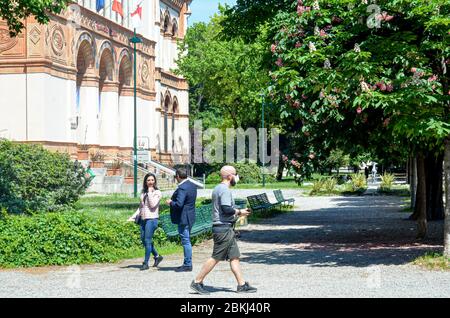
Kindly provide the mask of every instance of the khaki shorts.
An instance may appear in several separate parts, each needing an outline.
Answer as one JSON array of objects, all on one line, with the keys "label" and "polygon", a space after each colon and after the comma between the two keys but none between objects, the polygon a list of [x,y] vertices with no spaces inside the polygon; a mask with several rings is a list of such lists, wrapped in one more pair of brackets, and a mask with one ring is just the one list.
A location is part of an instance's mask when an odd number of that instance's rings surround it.
[{"label": "khaki shorts", "polygon": [[213,239],[214,245],[213,249],[212,258],[218,261],[223,261],[228,260],[235,259],[240,257],[240,252],[237,243],[234,230],[231,226],[230,228],[213,231]]}]

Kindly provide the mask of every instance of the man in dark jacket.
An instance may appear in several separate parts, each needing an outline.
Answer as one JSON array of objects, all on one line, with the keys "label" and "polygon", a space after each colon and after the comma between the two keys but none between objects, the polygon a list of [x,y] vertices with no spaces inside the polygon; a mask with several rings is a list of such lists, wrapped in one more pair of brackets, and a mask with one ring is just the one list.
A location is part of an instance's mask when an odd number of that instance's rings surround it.
[{"label": "man in dark jacket", "polygon": [[195,205],[197,194],[197,186],[187,179],[187,173],[186,169],[181,168],[176,171],[176,175],[175,177],[178,183],[178,186],[171,199],[166,202],[170,207],[170,211],[172,223],[177,224],[179,233],[184,251],[184,264],[175,270],[178,272],[192,271],[192,247],[190,239],[190,232],[195,222]]}]

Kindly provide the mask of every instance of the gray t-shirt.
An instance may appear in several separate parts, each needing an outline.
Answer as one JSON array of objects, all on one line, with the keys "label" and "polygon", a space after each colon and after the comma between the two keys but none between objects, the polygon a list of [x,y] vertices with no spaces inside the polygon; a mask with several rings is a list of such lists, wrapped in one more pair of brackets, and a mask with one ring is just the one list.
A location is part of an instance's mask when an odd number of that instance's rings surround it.
[{"label": "gray t-shirt", "polygon": [[230,216],[225,215],[221,209],[221,205],[226,205],[235,208],[235,203],[231,192],[228,186],[222,183],[215,187],[212,193],[212,208],[213,206],[212,216],[213,224],[216,225],[224,224],[228,224],[232,223],[234,219],[234,215]]}]

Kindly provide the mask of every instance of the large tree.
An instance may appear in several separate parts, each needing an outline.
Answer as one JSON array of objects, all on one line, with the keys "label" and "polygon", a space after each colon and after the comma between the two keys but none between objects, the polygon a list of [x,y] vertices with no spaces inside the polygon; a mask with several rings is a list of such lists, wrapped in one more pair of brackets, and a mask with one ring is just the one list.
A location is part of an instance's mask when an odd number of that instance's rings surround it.
[{"label": "large tree", "polygon": [[449,0],[434,0],[425,2],[416,0],[378,1],[376,6],[368,7],[369,3],[365,0],[304,1],[298,0],[292,7],[291,11],[279,12],[271,22],[273,38],[271,49],[273,56],[272,84],[269,91],[280,110],[280,115],[286,119],[291,118],[301,123],[302,132],[320,142],[309,139],[311,148],[320,148],[324,140],[316,136],[326,134],[328,141],[360,144],[360,138],[370,141],[380,140],[389,148],[389,141],[395,142],[417,155],[419,183],[416,208],[420,238],[426,235],[427,198],[427,180],[426,157],[442,156],[445,141],[450,137],[449,87],[448,83],[450,4]]}]

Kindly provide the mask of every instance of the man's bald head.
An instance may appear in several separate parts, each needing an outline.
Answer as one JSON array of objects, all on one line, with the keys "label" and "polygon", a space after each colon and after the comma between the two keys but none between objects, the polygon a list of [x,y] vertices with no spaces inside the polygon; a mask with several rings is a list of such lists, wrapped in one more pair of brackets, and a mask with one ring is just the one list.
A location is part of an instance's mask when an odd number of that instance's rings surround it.
[{"label": "man's bald head", "polygon": [[236,175],[236,169],[232,166],[225,166],[221,168],[220,173],[222,179],[226,179],[228,176],[232,175]]}]

